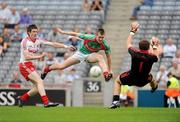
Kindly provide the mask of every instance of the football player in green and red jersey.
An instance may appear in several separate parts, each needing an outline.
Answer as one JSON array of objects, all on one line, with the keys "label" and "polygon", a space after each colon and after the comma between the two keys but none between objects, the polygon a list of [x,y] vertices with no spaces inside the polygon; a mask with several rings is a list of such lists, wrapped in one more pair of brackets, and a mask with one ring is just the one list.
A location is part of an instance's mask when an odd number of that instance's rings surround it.
[{"label": "football player in green and red jersey", "polygon": [[[43,79],[46,77],[47,73],[51,71],[52,70],[62,70],[72,65],[77,64],[83,61],[87,61],[89,63],[95,63],[97,62],[101,68],[103,72],[103,75],[105,79],[105,81],[109,81],[112,77],[113,76],[111,68],[111,52],[110,47],[106,39],[105,38],[105,33],[104,29],[98,29],[98,30],[95,35],[78,33],[74,32],[66,32],[62,30],[59,28],[57,28],[57,29],[59,33],[69,35],[74,36],[81,39],[82,42],[81,43],[80,47],[75,53],[75,54],[70,57],[62,63],[56,63],[50,66],[46,67],[41,75],[42,80]],[[107,61],[107,65],[103,56],[102,55],[97,53],[97,52],[101,50],[104,50],[106,55]]]}]

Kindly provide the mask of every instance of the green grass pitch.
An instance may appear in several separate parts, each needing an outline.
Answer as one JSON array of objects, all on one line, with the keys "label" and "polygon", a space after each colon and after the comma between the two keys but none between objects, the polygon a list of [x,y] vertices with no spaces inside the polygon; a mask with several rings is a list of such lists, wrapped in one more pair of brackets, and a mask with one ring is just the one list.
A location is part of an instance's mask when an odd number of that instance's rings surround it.
[{"label": "green grass pitch", "polygon": [[123,108],[115,109],[113,110],[105,108],[95,107],[64,107],[48,108],[27,106],[22,108],[18,108],[17,106],[0,106],[0,122],[180,122],[180,110],[178,107],[177,109],[173,108]]}]

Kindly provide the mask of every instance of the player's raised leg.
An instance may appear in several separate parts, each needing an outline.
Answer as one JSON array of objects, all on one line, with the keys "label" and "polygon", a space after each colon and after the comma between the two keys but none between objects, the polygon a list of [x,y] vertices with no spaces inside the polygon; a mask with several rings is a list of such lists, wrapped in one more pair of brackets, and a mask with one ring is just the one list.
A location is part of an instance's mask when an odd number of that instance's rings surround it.
[{"label": "player's raised leg", "polygon": [[80,60],[76,58],[72,57],[70,57],[67,59],[62,63],[55,63],[50,66],[47,66],[43,71],[41,75],[41,78],[44,79],[48,73],[49,72],[52,70],[62,70],[75,64],[81,63],[80,62]]},{"label": "player's raised leg", "polygon": [[101,54],[95,53],[93,53],[87,57],[87,61],[90,63],[96,63],[97,62],[101,68],[102,69],[105,80],[108,81],[112,78],[112,75],[108,69],[108,68],[103,56]]}]

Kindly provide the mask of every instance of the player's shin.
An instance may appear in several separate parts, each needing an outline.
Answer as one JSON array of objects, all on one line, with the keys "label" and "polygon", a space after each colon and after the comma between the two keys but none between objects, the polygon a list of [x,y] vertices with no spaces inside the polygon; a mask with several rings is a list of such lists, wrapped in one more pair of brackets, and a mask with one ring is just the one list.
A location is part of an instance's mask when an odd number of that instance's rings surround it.
[{"label": "player's shin", "polygon": [[118,77],[115,82],[114,85],[114,90],[113,101],[111,105],[109,107],[110,109],[114,109],[120,107],[120,98],[119,97],[121,85],[119,79],[119,77]]},{"label": "player's shin", "polygon": [[36,86],[35,85],[32,89],[27,92],[29,95],[29,96],[33,96],[37,94],[38,92],[38,90]]},{"label": "player's shin", "polygon": [[108,69],[106,64],[104,60],[102,58],[99,62],[99,66],[100,66],[104,74],[105,73],[107,72],[108,74]]},{"label": "player's shin", "polygon": [[55,63],[50,66],[49,67],[49,71],[54,70],[62,70],[68,67],[68,66],[69,64],[70,65],[70,66],[75,64],[77,63],[68,64],[68,65],[67,64],[61,63],[63,64],[59,63]]},{"label": "player's shin", "polygon": [[103,75],[105,79],[105,81],[109,81],[112,77],[112,74],[110,73],[109,72],[106,64],[104,60],[102,59],[100,60],[99,61],[99,65],[101,68],[103,72]]},{"label": "player's shin", "polygon": [[38,90],[41,97],[41,99],[44,105],[47,105],[49,102],[49,100],[46,94],[44,86],[42,82],[44,82],[42,81],[40,82],[38,82],[37,85]]},{"label": "player's shin", "polygon": [[121,84],[119,80],[119,76],[118,79],[117,77],[114,83],[114,96],[118,96],[117,95],[119,96],[121,88]]},{"label": "player's shin", "polygon": [[43,103],[45,108],[51,107],[55,107],[59,105],[59,103],[56,103],[50,102],[46,94],[44,87],[43,80],[42,82],[38,82],[37,85],[38,90],[41,97],[42,103]]}]

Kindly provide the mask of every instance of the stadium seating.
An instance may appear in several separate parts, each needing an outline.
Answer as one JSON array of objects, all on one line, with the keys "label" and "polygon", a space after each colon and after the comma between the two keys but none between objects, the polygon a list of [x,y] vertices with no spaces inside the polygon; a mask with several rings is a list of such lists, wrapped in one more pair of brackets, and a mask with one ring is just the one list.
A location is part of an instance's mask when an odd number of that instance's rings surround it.
[{"label": "stadium seating", "polygon": [[[30,12],[33,18],[33,23],[36,24],[41,27],[41,28],[46,35],[52,28],[53,27],[60,27],[64,30],[72,30],[75,26],[80,28],[82,32],[83,31],[84,31],[87,25],[91,27],[94,32],[97,28],[102,26],[103,22],[102,15],[101,17],[101,12],[83,12],[81,7],[82,5],[82,0],[50,0],[52,1],[46,0],[39,0],[41,1],[33,0],[6,0],[6,1],[11,8],[13,6],[17,8],[17,11],[21,12],[21,10],[25,7],[30,9]],[[20,43],[12,43],[4,57],[0,57],[0,82],[4,82],[9,83],[12,78],[12,74],[13,72],[18,70],[18,65],[20,54]],[[84,74],[87,74],[87,68],[88,66],[84,64],[79,64],[82,66],[77,66],[78,68],[78,72],[84,76]],[[50,73],[47,78],[47,82],[54,83],[53,79],[54,73]],[[103,0],[105,15],[108,8],[109,2],[108,0]],[[64,50],[51,48],[48,47],[46,51],[59,52],[64,52]],[[60,41],[61,39],[63,43],[67,40],[67,36],[61,36]],[[20,29],[23,31],[25,27],[21,25],[20,24]],[[0,31],[3,27],[3,26],[0,22]],[[1,3],[4,0],[0,0]]]}]

